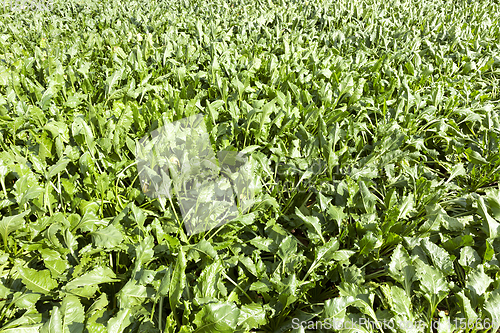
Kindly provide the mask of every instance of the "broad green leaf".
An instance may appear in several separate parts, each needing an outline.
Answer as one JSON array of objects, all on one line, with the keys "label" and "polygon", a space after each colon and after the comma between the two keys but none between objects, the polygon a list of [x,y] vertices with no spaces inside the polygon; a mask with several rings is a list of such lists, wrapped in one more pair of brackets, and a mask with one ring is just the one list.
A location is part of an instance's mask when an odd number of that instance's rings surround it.
[{"label": "broad green leaf", "polygon": [[79,105],[81,104],[82,100],[81,101],[81,96],[75,95],[71,95],[73,96],[69,96],[65,103],[65,107],[66,106],[70,108],[75,108]]},{"label": "broad green leaf", "polygon": [[42,327],[40,331],[42,333],[60,333],[64,332],[63,329],[63,323],[60,310],[58,306],[54,306],[51,312],[51,315],[48,322],[45,323]]},{"label": "broad green leaf", "polygon": [[113,94],[115,90],[114,88],[115,86],[119,81],[122,77],[124,70],[124,68],[121,69],[116,71],[110,76],[108,78],[106,81],[107,88],[106,90],[106,94],[108,97],[112,95]]},{"label": "broad green leaf", "polygon": [[349,93],[354,86],[354,82],[352,77],[349,73],[341,82],[339,88],[340,94],[339,92],[339,97],[347,93]]},{"label": "broad green leaf", "polygon": [[57,251],[48,249],[41,249],[40,252],[42,256],[44,263],[45,267],[49,269],[51,273],[53,278],[60,278],[64,273],[68,267],[68,264],[67,260],[62,259],[61,255]]},{"label": "broad green leaf", "polygon": [[489,215],[486,205],[484,201],[483,197],[479,197],[478,200],[478,212],[481,216],[483,219],[483,227],[485,232],[487,233],[488,237],[494,239],[500,236],[500,223],[498,222]]},{"label": "broad green leaf", "polygon": [[19,327],[2,329],[1,333],[40,333],[43,327],[41,324],[35,324],[37,325],[21,326]]},{"label": "broad green leaf", "polygon": [[491,319],[491,332],[497,332],[500,326],[500,290],[496,288],[496,290],[489,294],[484,306],[485,311],[488,313]]},{"label": "broad green leaf", "polygon": [[27,288],[35,292],[41,293],[45,295],[50,293],[52,290],[58,286],[58,283],[53,279],[51,277],[50,271],[46,269],[42,270],[37,270],[27,267],[17,266],[16,269],[18,273],[21,278],[21,281],[25,284]]},{"label": "broad green leaf", "polygon": [[461,266],[472,268],[476,268],[481,262],[481,258],[477,252],[476,250],[469,246],[466,246],[461,249],[460,254],[459,262]]},{"label": "broad green leaf", "polygon": [[434,265],[440,269],[446,276],[452,274],[453,268],[453,263],[449,254],[447,251],[430,241],[426,238],[421,241],[421,245],[426,253],[431,259]]},{"label": "broad green leaf", "polygon": [[196,260],[197,261],[199,257],[199,254],[203,254],[210,262],[218,257],[217,251],[214,248],[207,240],[203,239],[190,249],[190,250],[187,255],[187,260],[190,260],[192,258]]},{"label": "broad green leaf", "polygon": [[289,257],[294,255],[297,251],[297,242],[295,238],[291,235],[290,235],[286,237],[280,242],[278,251],[278,255],[284,260]]},{"label": "broad green leaf", "polygon": [[13,298],[13,302],[15,306],[21,309],[26,309],[26,310],[34,308],[41,297],[42,295],[39,293],[22,293],[18,292],[16,293],[15,293]]},{"label": "broad green leaf", "polygon": [[115,247],[120,244],[123,240],[123,235],[114,225],[110,225],[105,228],[101,229],[94,232],[90,233],[94,241],[94,244],[98,247],[107,248],[109,249]]},{"label": "broad green leaf", "polygon": [[486,199],[487,199],[488,206],[491,210],[494,218],[499,221],[500,221],[500,190],[498,189],[491,189],[487,191]]},{"label": "broad green leaf", "polygon": [[84,328],[84,309],[78,297],[69,295],[64,297],[62,302],[61,307],[63,325],[65,332],[83,332]]},{"label": "broad green leaf", "polygon": [[132,320],[132,310],[129,308],[124,308],[126,309],[121,309],[115,316],[108,321],[107,326],[107,332],[110,333],[119,333],[124,332],[125,329],[131,324]]},{"label": "broad green leaf", "polygon": [[2,237],[5,248],[7,248],[7,238],[11,232],[23,227],[25,221],[24,220],[24,216],[25,216],[31,212],[28,210],[16,215],[4,217],[0,221],[0,234]]},{"label": "broad green leaf", "polygon": [[201,332],[234,332],[237,326],[238,320],[240,317],[240,311],[234,303],[210,303],[203,306],[202,310],[196,314],[194,322],[197,328],[194,332],[198,333]]},{"label": "broad green leaf", "polygon": [[70,161],[70,159],[68,158],[62,158],[52,166],[50,167],[47,175],[49,179],[56,175],[65,169],[68,164]]},{"label": "broad green leaf", "polygon": [[75,138],[76,137],[80,135],[83,135],[86,143],[90,149],[93,149],[94,137],[93,133],[91,128],[86,121],[83,116],[77,116],[76,118],[75,116],[72,126],[72,134]]},{"label": "broad green leaf", "polygon": [[466,171],[462,163],[457,163],[453,168],[448,179],[447,179],[446,183],[448,183],[452,180],[458,176],[464,176],[466,175]]},{"label": "broad green leaf", "polygon": [[449,291],[448,284],[441,271],[426,264],[419,260],[416,260],[417,271],[417,275],[420,282],[420,287],[423,293],[424,298],[426,298],[430,303],[432,312],[436,310],[437,305],[445,298]]},{"label": "broad green leaf", "polygon": [[320,246],[317,250],[315,254],[315,261],[320,262],[318,261],[323,261],[327,262],[332,259],[339,247],[340,246],[338,241],[337,238],[332,237],[327,243],[322,246]]},{"label": "broad green leaf", "polygon": [[[254,262],[253,263],[252,259],[246,256],[239,256],[239,261],[247,268],[250,273],[256,277],[259,277],[259,274],[257,273],[257,269]],[[295,254],[295,251],[288,251],[283,248],[290,248],[286,245],[282,247],[280,245],[280,251],[281,255],[280,255],[282,258],[286,258],[289,254],[290,253]],[[284,240],[289,242],[291,242],[289,241],[288,237]],[[286,243],[281,243],[284,244]]]},{"label": "broad green leaf", "polygon": [[158,292],[161,297],[167,296],[169,292],[170,283],[172,274],[172,268],[169,266],[166,270],[165,274],[162,279],[161,283],[159,287]]},{"label": "broad green leaf", "polygon": [[346,314],[346,310],[348,306],[353,305],[356,301],[355,297],[349,296],[342,296],[332,299],[330,299],[325,302],[325,306],[323,316],[325,319],[330,317],[330,320],[341,321],[345,320]]},{"label": "broad green leaf", "polygon": [[199,281],[201,285],[201,296],[205,298],[209,298],[216,299],[219,295],[219,291],[218,284],[220,277],[220,275],[223,270],[222,264],[219,260],[205,267],[205,268],[200,275]]},{"label": "broad green leaf", "polygon": [[471,302],[464,293],[464,291],[461,291],[456,294],[458,302],[463,314],[464,314],[465,318],[471,322],[474,322],[478,317],[471,305]]},{"label": "broad green leaf", "polygon": [[247,305],[243,305],[240,309],[237,326],[242,328],[246,330],[258,328],[267,323],[266,316],[266,312],[263,307],[259,304],[255,303],[252,303]]},{"label": "broad green leaf", "polygon": [[413,210],[414,202],[414,198],[412,193],[409,193],[405,198],[402,203],[400,209],[397,220],[398,219],[405,219],[409,213]]},{"label": "broad green leaf", "polygon": [[388,268],[389,274],[395,280],[403,285],[408,296],[411,295],[411,288],[412,284],[415,279],[415,275],[416,271],[414,266],[405,248],[400,244],[399,244],[394,251],[391,257],[391,261]]},{"label": "broad green leaf", "polygon": [[389,302],[391,309],[395,314],[406,317],[410,319],[413,317],[411,309],[412,309],[412,303],[405,290],[397,286],[391,286],[390,288],[384,285],[382,289]]},{"label": "broad green leaf", "polygon": [[39,197],[44,191],[41,187],[37,186],[31,186],[33,187],[29,187],[20,197],[19,199],[19,203],[22,207],[23,206],[29,202],[29,201]]},{"label": "broad green leaf", "polygon": [[136,272],[145,264],[146,264],[153,259],[154,253],[153,249],[154,243],[153,239],[151,236],[147,236],[149,237],[144,238],[136,248],[136,256],[135,261],[134,272]]},{"label": "broad green leaf", "polygon": [[115,282],[118,281],[115,276],[115,273],[108,267],[99,266],[81,276],[75,278],[65,285],[65,289],[69,291],[76,288],[95,285],[105,283]]},{"label": "broad green leaf", "polygon": [[335,220],[339,229],[341,228],[342,222],[346,215],[344,212],[343,207],[341,207],[330,205],[327,211],[328,215],[333,219]]},{"label": "broad green leaf", "polygon": [[305,224],[307,228],[309,228],[315,232],[317,236],[321,239],[322,243],[325,244],[325,241],[323,237],[320,223],[318,218],[314,216],[305,216],[296,206],[295,213]]},{"label": "broad green leaf", "polygon": [[99,311],[103,309],[109,304],[106,294],[101,294],[101,296],[99,296],[97,300],[94,301],[94,302],[87,311],[87,315],[90,314],[92,315]]},{"label": "broad green leaf", "polygon": [[338,250],[334,252],[332,256],[332,259],[338,261],[343,262],[347,261],[350,257],[356,253],[355,251],[349,250]]},{"label": "broad green leaf", "polygon": [[369,231],[368,231],[358,243],[359,250],[359,254],[362,255],[367,255],[372,252],[383,244],[383,242],[380,237],[377,237],[373,232]]},{"label": "broad green leaf", "polygon": [[493,281],[484,271],[484,265],[479,265],[471,271],[467,276],[467,288],[475,292],[479,296],[483,295]]},{"label": "broad green leaf", "polygon": [[477,152],[469,148],[466,151],[467,156],[470,162],[474,164],[479,164],[479,165],[483,164],[487,164],[488,162],[486,159]]},{"label": "broad green leaf", "polygon": [[152,297],[153,293],[152,289],[147,287],[143,285],[137,284],[137,281],[130,279],[120,291],[119,294],[120,304],[122,308],[130,307],[131,308],[135,306],[139,306],[144,303],[147,299]]},{"label": "broad green leaf", "polygon": [[274,252],[278,249],[277,248],[276,244],[274,244],[273,240],[268,238],[264,238],[260,236],[250,239],[250,243],[258,249],[262,251],[270,252]]}]

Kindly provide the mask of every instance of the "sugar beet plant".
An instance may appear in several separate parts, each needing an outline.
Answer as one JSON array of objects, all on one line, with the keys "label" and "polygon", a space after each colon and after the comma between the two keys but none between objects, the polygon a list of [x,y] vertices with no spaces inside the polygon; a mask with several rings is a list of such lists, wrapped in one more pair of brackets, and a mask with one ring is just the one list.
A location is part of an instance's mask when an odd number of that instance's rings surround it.
[{"label": "sugar beet plant", "polygon": [[[340,331],[373,332],[497,332],[500,324],[500,156],[499,151],[500,7],[497,1],[322,0],[314,1],[274,0],[94,1],[58,0],[49,11],[0,9],[0,332],[303,332],[314,327],[321,331],[333,331],[325,323],[334,322]],[[140,140],[165,124],[202,113],[214,152],[244,152],[260,186],[251,209],[219,227],[189,236],[185,231],[177,198],[149,197],[139,178],[135,153]],[[423,323],[405,328],[404,323]]]}]

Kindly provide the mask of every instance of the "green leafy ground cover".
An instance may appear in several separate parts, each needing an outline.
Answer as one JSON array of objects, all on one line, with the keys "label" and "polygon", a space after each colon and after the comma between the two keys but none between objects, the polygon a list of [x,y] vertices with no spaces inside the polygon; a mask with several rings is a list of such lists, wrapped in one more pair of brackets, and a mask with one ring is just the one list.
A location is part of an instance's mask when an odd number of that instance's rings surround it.
[{"label": "green leafy ground cover", "polygon": [[[473,323],[471,330],[459,328],[461,320],[500,325],[500,156],[499,151],[500,7],[497,1],[392,0],[318,1],[194,1],[67,1],[55,1],[51,11],[0,9],[0,332],[186,332],[305,331],[294,326],[294,317],[304,321],[350,321],[441,322],[440,332],[485,331]],[[263,186],[251,211],[221,228],[187,237],[182,227],[178,203],[146,197],[139,183],[134,153],[138,140],[163,124],[199,113],[204,114],[214,150],[245,151]],[[350,331],[406,332],[412,330],[402,327],[372,329],[362,325]]]}]

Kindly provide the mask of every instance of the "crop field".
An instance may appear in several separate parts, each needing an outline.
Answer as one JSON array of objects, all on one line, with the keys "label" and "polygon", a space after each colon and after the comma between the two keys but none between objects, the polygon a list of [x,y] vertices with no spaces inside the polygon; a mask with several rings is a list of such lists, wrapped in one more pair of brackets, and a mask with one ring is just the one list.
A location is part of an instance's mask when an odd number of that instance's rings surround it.
[{"label": "crop field", "polygon": [[[500,332],[500,3],[494,0],[56,0],[4,0],[0,4],[0,333],[186,332]],[[225,161],[242,161],[237,173]],[[212,224],[189,224],[196,219]]]}]

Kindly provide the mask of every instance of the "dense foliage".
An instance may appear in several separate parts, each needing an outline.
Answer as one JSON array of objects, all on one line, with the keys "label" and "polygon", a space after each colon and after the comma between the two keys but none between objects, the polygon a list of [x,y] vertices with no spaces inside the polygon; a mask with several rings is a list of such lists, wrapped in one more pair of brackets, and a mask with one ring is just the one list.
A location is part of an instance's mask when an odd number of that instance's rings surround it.
[{"label": "dense foliage", "polygon": [[[293,321],[348,321],[441,322],[439,332],[466,332],[458,326],[462,319],[500,326],[500,155],[499,151],[500,7],[497,1],[431,0],[332,0],[312,1],[290,0],[147,0],[58,0],[47,10],[0,7],[0,332],[195,332],[302,331]],[[218,229],[186,237],[177,203],[145,196],[138,180],[135,152],[137,141],[161,125],[198,113],[204,114],[214,150],[245,151],[263,186],[251,211]],[[361,325],[352,331],[407,332],[408,328],[384,326],[378,329]]]}]

